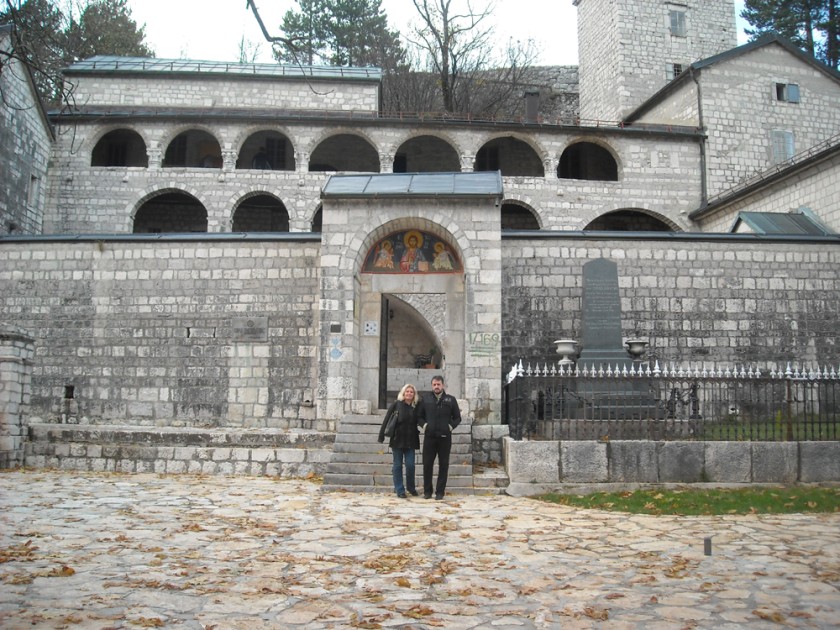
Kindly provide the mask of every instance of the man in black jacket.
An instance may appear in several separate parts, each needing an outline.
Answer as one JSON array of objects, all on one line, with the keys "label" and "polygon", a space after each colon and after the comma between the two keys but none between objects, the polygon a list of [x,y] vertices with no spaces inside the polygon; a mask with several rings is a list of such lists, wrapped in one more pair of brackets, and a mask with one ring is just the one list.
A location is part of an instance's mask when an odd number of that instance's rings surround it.
[{"label": "man in black jacket", "polygon": [[[438,375],[433,377],[431,382],[432,392],[424,394],[423,401],[425,416],[425,425],[423,448],[423,463],[424,497],[430,500],[434,488],[435,499],[440,500],[444,497],[448,476],[449,461],[452,441],[452,432],[461,421],[461,413],[456,399],[444,391],[444,378]],[[435,458],[438,458],[438,471],[437,484],[433,487],[433,471]]]}]

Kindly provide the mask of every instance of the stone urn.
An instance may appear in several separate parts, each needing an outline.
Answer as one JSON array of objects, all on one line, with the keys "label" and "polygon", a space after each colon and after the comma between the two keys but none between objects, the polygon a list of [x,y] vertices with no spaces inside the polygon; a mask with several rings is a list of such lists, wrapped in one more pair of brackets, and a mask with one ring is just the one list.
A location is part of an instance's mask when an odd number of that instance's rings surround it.
[{"label": "stone urn", "polygon": [[555,341],[556,351],[562,358],[557,362],[561,366],[572,366],[574,363],[574,359],[577,355],[577,341],[572,339],[561,339]]},{"label": "stone urn", "polygon": [[635,359],[640,359],[645,352],[649,342],[643,339],[633,338],[625,341],[625,345],[629,354]]}]

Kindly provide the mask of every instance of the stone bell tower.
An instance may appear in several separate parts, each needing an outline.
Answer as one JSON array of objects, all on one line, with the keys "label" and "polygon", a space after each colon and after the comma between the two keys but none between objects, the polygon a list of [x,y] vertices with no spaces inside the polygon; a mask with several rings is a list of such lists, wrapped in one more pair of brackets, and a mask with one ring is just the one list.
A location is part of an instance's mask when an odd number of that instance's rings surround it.
[{"label": "stone bell tower", "polygon": [[685,0],[678,2],[659,0],[573,0],[578,9],[580,115],[582,124],[592,121],[618,121],[664,86],[691,63],[734,48],[737,44],[734,0]]}]

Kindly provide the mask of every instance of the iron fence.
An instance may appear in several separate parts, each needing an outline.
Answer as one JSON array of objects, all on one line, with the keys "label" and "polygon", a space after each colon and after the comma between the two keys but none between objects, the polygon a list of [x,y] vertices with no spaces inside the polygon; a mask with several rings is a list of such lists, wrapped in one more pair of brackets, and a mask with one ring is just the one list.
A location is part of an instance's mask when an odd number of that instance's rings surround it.
[{"label": "iron fence", "polygon": [[507,374],[503,413],[513,439],[582,440],[633,439],[637,440],[806,441],[837,440],[840,435],[840,373],[833,368],[810,368],[790,367],[765,371],[751,368],[688,368],[636,362],[628,366],[595,370],[556,366],[524,367],[521,361]]}]

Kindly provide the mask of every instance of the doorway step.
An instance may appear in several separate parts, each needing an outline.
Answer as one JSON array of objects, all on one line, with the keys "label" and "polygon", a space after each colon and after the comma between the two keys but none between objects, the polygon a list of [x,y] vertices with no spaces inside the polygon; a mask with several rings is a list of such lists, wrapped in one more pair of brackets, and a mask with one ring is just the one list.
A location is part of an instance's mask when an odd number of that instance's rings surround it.
[{"label": "doorway step", "polygon": [[[369,415],[346,415],[339,422],[332,453],[323,481],[323,489],[330,491],[339,490],[365,492],[394,492],[391,471],[392,456],[387,444],[378,443],[377,438],[384,416],[383,412]],[[447,493],[456,494],[486,493],[490,488],[474,486],[473,478],[471,424],[465,419],[453,434]],[[416,485],[422,496],[422,447],[416,458]],[[435,478],[438,473],[435,465]]]}]

